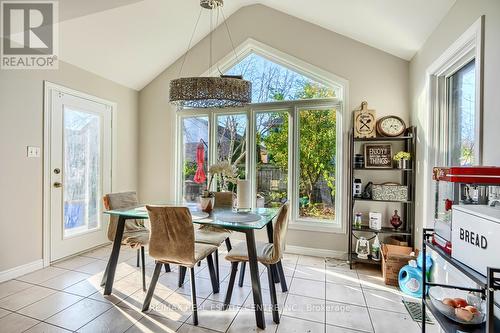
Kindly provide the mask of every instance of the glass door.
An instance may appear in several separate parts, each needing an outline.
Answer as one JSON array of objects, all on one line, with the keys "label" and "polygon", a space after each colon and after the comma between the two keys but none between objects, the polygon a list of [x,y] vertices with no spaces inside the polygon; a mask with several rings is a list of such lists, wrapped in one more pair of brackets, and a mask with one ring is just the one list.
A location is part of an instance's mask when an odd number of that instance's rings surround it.
[{"label": "glass door", "polygon": [[52,97],[51,124],[51,141],[50,145],[51,163],[51,262],[107,242],[106,233],[106,225],[102,212],[102,196],[111,191],[111,107],[106,105],[53,90]]}]

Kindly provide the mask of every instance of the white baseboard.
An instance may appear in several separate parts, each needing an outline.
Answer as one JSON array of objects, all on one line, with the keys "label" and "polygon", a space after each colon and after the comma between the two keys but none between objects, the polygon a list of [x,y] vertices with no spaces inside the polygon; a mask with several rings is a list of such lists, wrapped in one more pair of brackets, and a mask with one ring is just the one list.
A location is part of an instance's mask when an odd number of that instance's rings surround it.
[{"label": "white baseboard", "polygon": [[35,261],[19,266],[3,271],[0,272],[0,282],[2,282],[19,277],[20,276],[30,273],[36,270],[44,268],[43,267],[43,259],[40,259]]},{"label": "white baseboard", "polygon": [[305,247],[298,246],[286,245],[285,252],[287,253],[294,254],[311,256],[320,257],[324,257],[340,259],[346,259],[347,257],[345,252],[341,251],[330,250]]}]

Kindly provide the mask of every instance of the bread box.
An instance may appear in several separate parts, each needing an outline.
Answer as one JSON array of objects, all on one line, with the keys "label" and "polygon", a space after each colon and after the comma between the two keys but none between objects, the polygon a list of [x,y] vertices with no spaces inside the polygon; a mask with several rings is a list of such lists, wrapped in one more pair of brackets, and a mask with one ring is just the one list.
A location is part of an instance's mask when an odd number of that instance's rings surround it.
[{"label": "bread box", "polygon": [[480,273],[486,275],[488,267],[500,268],[500,207],[492,207],[485,205],[454,205],[452,211],[452,257],[456,259]]}]

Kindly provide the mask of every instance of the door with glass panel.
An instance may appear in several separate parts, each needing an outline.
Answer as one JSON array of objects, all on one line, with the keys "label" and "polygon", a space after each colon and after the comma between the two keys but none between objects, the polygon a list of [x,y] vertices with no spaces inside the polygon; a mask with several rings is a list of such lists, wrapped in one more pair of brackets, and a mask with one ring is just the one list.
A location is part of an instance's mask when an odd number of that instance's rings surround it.
[{"label": "door with glass panel", "polygon": [[111,106],[68,94],[53,90],[51,94],[50,127],[50,189],[51,261],[66,257],[102,244],[108,241],[106,235],[106,225],[102,212],[102,195],[111,191],[111,121],[112,111]]}]

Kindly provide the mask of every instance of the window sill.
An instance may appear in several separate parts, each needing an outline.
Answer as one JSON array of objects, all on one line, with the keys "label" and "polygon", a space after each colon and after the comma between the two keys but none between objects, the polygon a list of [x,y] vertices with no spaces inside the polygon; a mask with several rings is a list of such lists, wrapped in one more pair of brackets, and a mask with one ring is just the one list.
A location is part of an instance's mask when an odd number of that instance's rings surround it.
[{"label": "window sill", "polygon": [[294,230],[298,230],[315,232],[328,233],[341,234],[345,234],[346,232],[342,226],[338,224],[332,223],[311,222],[299,221],[292,221],[289,225],[289,229]]}]

